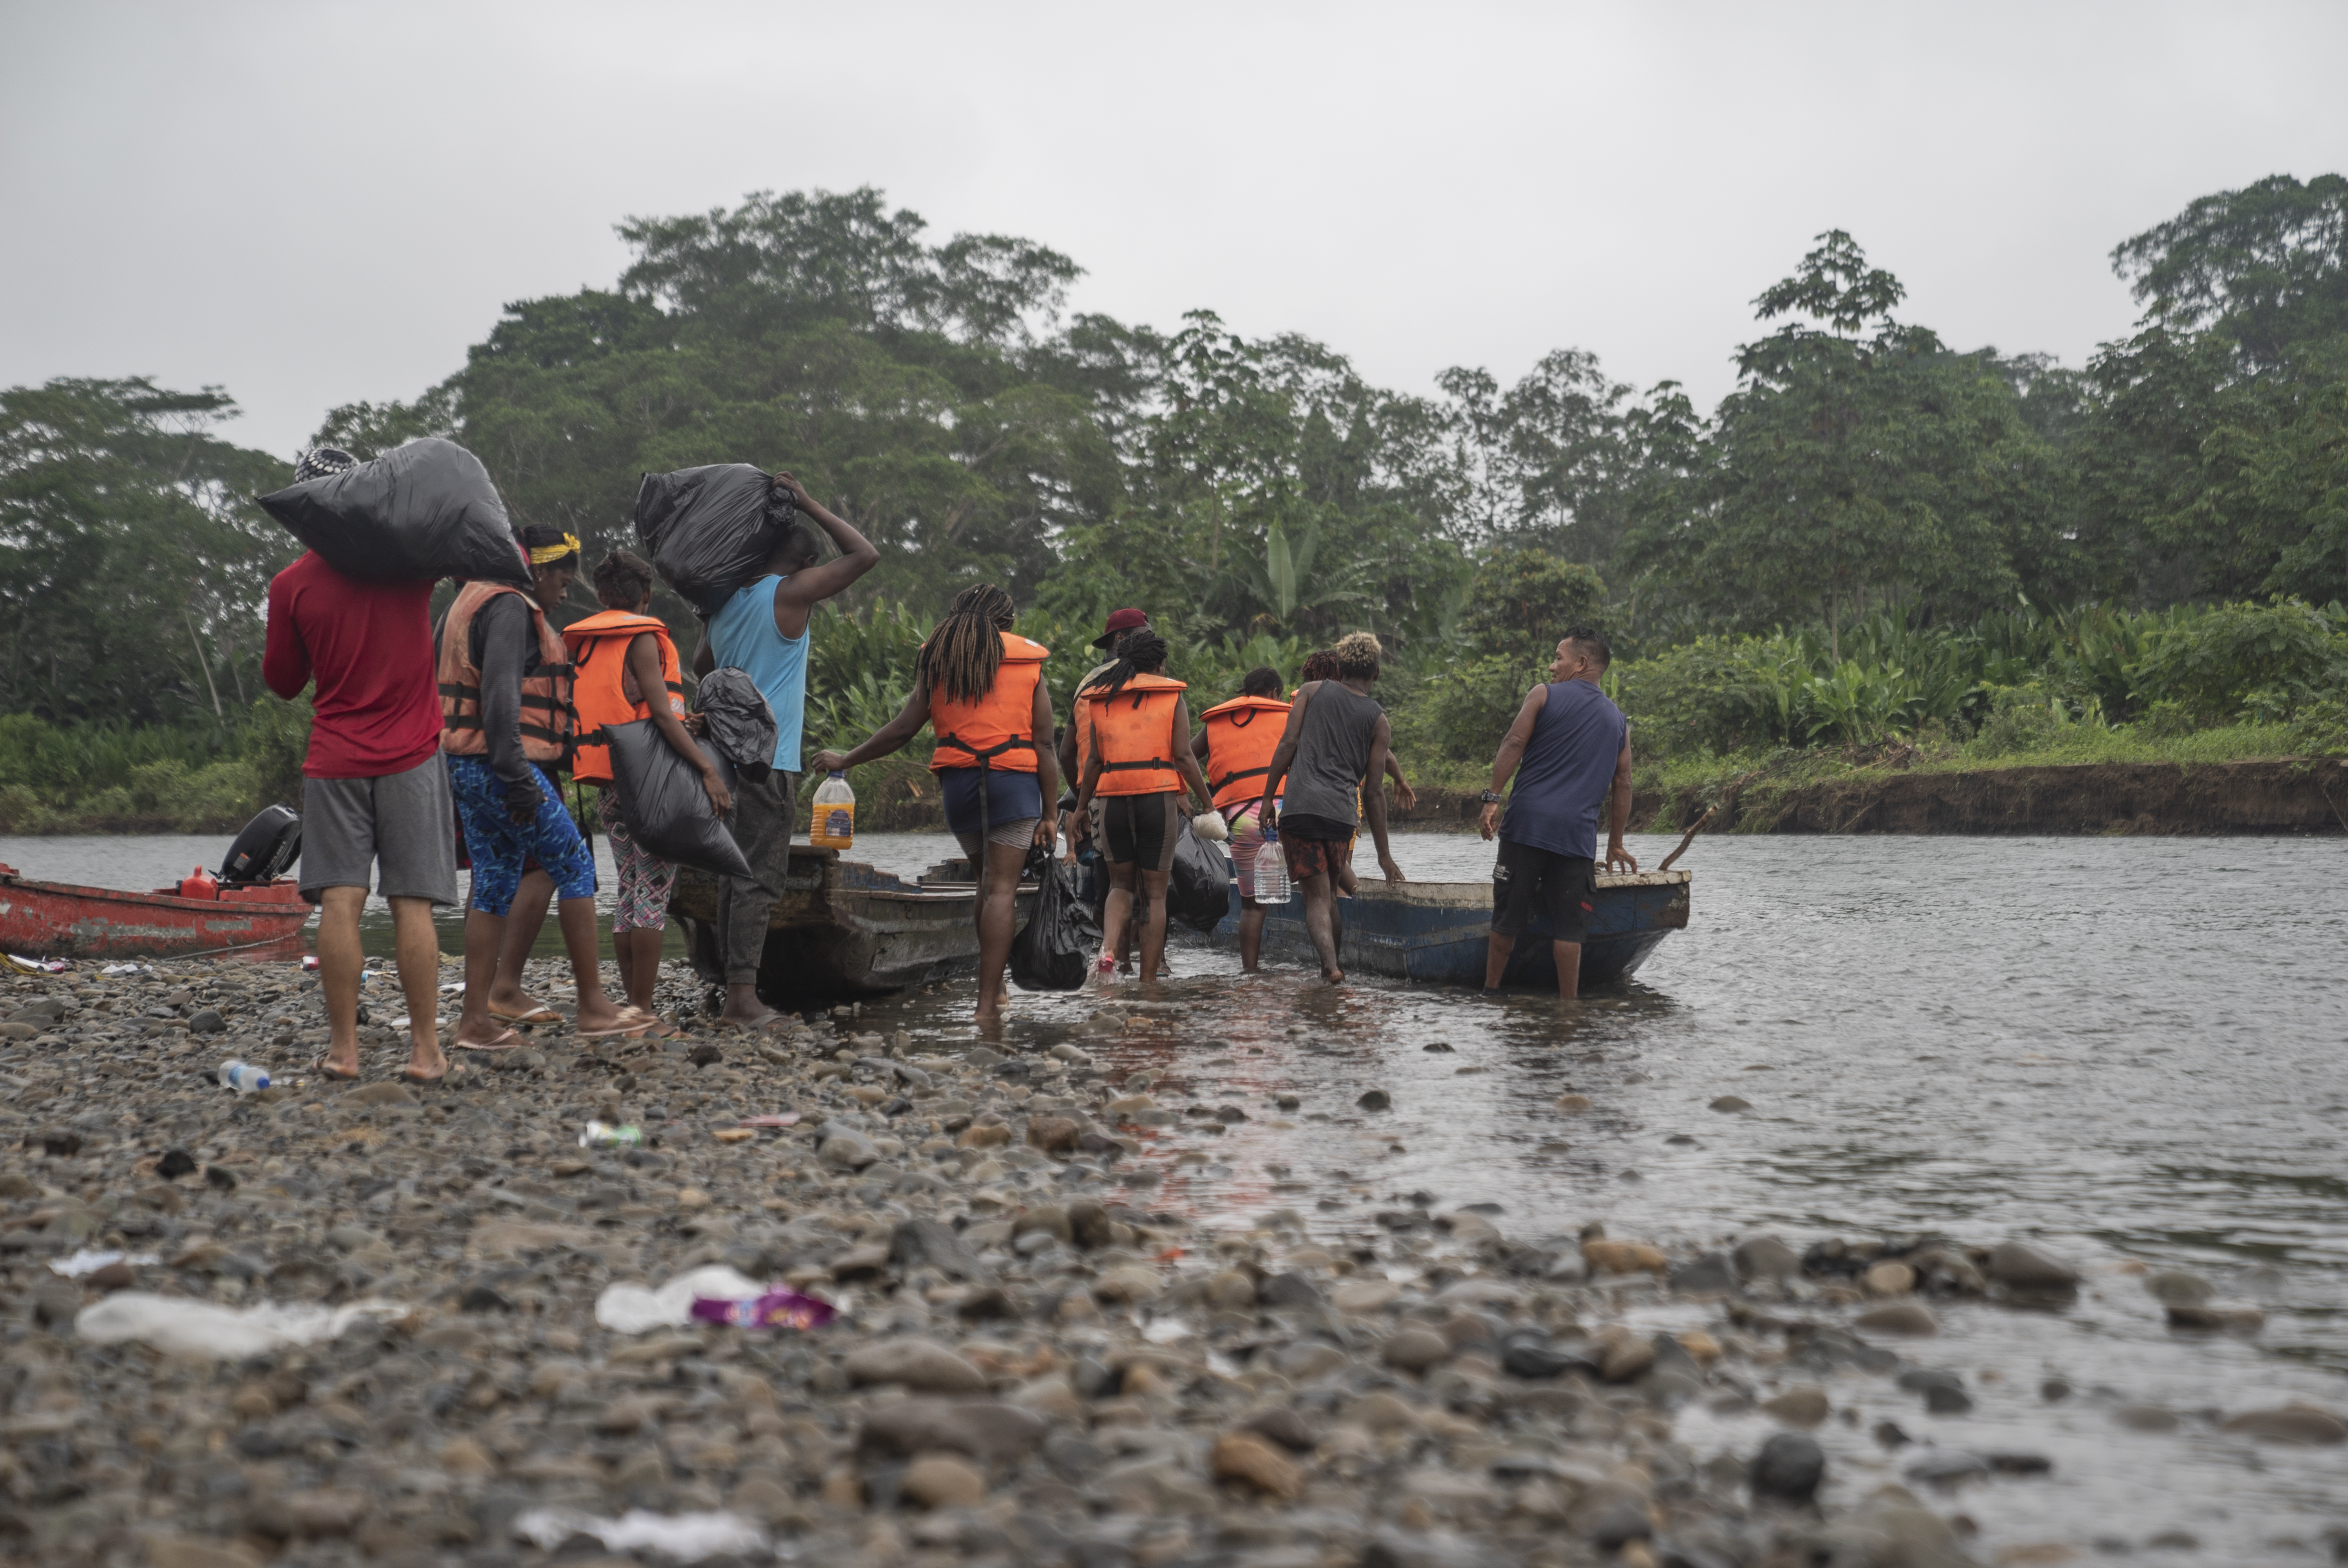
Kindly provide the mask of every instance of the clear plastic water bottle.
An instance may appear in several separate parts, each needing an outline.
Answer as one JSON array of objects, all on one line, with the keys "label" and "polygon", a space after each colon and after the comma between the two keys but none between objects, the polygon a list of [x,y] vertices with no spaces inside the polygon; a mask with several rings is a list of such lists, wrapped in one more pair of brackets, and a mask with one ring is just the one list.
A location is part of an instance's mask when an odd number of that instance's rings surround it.
[{"label": "clear plastic water bottle", "polygon": [[853,845],[856,797],[842,771],[832,771],[814,794],[809,842],[812,847],[845,851]]},{"label": "clear plastic water bottle", "polygon": [[577,1143],[583,1148],[636,1146],[644,1143],[642,1128],[633,1125],[613,1125],[591,1119],[586,1124]]},{"label": "clear plastic water bottle", "polygon": [[231,1089],[241,1094],[252,1093],[271,1087],[271,1078],[266,1071],[240,1060],[232,1059],[221,1063],[216,1076],[221,1085]]},{"label": "clear plastic water bottle", "polygon": [[1285,867],[1284,852],[1279,842],[1276,825],[1265,829],[1254,861],[1253,876],[1256,902],[1266,905],[1281,905],[1288,902],[1291,896],[1291,881]]}]

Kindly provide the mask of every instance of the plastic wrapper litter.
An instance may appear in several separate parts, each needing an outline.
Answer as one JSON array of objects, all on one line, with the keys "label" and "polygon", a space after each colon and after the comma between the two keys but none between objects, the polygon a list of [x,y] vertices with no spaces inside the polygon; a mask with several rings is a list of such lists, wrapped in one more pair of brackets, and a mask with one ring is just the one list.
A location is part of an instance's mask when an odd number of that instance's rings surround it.
[{"label": "plastic wrapper litter", "polygon": [[1036,878],[1039,886],[1026,924],[1014,936],[1008,961],[1013,980],[1025,990],[1071,990],[1081,987],[1103,942],[1103,931],[1093,909],[1079,899],[1073,871],[1061,859],[1039,848],[1030,852],[1024,875]]},{"label": "plastic wrapper litter", "polygon": [[[610,727],[610,754],[622,815],[643,848],[661,859],[720,875],[748,877],[752,871],[727,827],[716,815],[698,770],[671,747],[651,719]],[[722,753],[716,762],[730,790],[732,770]]]},{"label": "plastic wrapper litter", "polygon": [[453,577],[528,585],[528,559],[516,541],[508,514],[486,468],[475,456],[451,441],[429,436],[411,442],[346,471],[313,479],[257,497],[263,508],[343,576],[364,582],[401,582]]},{"label": "plastic wrapper litter", "polygon": [[634,513],[637,536],[660,578],[705,618],[716,614],[732,595],[761,576],[778,534],[793,514],[787,494],[776,491],[767,474],[750,465],[729,463],[642,476]]},{"label": "plastic wrapper litter", "polygon": [[746,671],[729,666],[714,670],[696,688],[695,709],[706,723],[706,740],[747,778],[757,782],[771,769],[778,738],[778,727],[767,701]]},{"label": "plastic wrapper litter", "polygon": [[1231,862],[1220,849],[1197,837],[1186,815],[1180,822],[1168,892],[1169,917],[1200,932],[1211,932],[1230,912]]}]

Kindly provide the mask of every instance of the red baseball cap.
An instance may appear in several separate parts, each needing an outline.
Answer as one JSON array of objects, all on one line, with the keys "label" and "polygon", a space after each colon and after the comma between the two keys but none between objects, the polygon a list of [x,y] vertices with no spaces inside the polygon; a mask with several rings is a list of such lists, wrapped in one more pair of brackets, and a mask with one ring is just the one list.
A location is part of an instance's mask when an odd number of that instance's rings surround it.
[{"label": "red baseball cap", "polygon": [[1113,611],[1107,620],[1104,634],[1091,643],[1095,649],[1106,650],[1110,647],[1117,636],[1127,631],[1148,625],[1148,619],[1146,612],[1137,608],[1124,608]]}]

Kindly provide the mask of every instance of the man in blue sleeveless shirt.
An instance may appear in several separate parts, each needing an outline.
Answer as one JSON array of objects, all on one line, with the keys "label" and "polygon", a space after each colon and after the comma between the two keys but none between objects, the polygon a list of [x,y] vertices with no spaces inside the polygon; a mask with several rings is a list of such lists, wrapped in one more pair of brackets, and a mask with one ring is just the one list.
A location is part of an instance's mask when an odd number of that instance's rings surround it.
[{"label": "man in blue sleeveless shirt", "polygon": [[[1612,796],[1606,866],[1637,871],[1637,863],[1622,844],[1632,794],[1627,720],[1597,685],[1611,662],[1611,647],[1597,630],[1578,626],[1566,631],[1550,667],[1551,682],[1530,690],[1495,758],[1489,787],[1483,794],[1478,830],[1486,840],[1500,837],[1485,989],[1497,991],[1516,945],[1537,909],[1549,915],[1560,999],[1577,997],[1581,945],[1594,894],[1595,831],[1601,809]],[[1505,818],[1500,818],[1501,789],[1516,775]]]},{"label": "man in blue sleeveless shirt", "polygon": [[720,665],[743,669],[765,695],[777,723],[778,737],[771,772],[759,780],[738,779],[730,829],[754,875],[721,879],[716,925],[727,995],[718,1026],[762,1030],[784,1020],[757,997],[757,982],[772,905],[783,895],[794,826],[805,707],[810,617],[815,604],[845,590],[879,562],[879,552],[859,531],[814,501],[798,479],[784,472],[773,477],[778,504],[783,497],[819,526],[842,553],[830,562],[816,565],[821,548],[812,531],[794,520],[779,529],[763,575],[739,590],[712,617],[695,661],[695,677],[705,677]]}]

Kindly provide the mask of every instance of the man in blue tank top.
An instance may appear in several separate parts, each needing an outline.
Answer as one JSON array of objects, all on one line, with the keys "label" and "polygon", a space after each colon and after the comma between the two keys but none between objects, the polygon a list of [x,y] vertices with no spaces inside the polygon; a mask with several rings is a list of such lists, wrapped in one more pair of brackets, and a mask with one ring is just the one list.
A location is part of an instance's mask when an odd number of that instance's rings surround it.
[{"label": "man in blue tank top", "polygon": [[[1498,990],[1517,942],[1538,910],[1549,917],[1560,999],[1577,997],[1581,947],[1594,895],[1595,832],[1601,813],[1612,796],[1606,865],[1636,873],[1637,864],[1622,844],[1631,802],[1631,755],[1626,718],[1597,685],[1611,662],[1611,646],[1595,630],[1577,626],[1565,631],[1550,667],[1551,683],[1531,688],[1498,753],[1480,814],[1479,831],[1486,840],[1499,836],[1485,989]],[[1501,817],[1502,791],[1513,774],[1516,782]]]},{"label": "man in blue tank top", "polygon": [[763,575],[734,594],[710,620],[694,666],[697,679],[722,666],[745,670],[766,697],[777,723],[778,737],[771,772],[761,779],[737,779],[730,829],[752,871],[752,876],[721,878],[716,925],[726,998],[718,1026],[765,1029],[784,1020],[757,997],[757,983],[772,906],[783,895],[794,827],[806,696],[810,617],[815,604],[845,590],[880,561],[878,551],[859,531],[815,501],[795,477],[786,472],[774,477],[775,490],[821,528],[841,552],[834,560],[817,566],[821,547],[813,532],[795,520],[780,528]]}]

